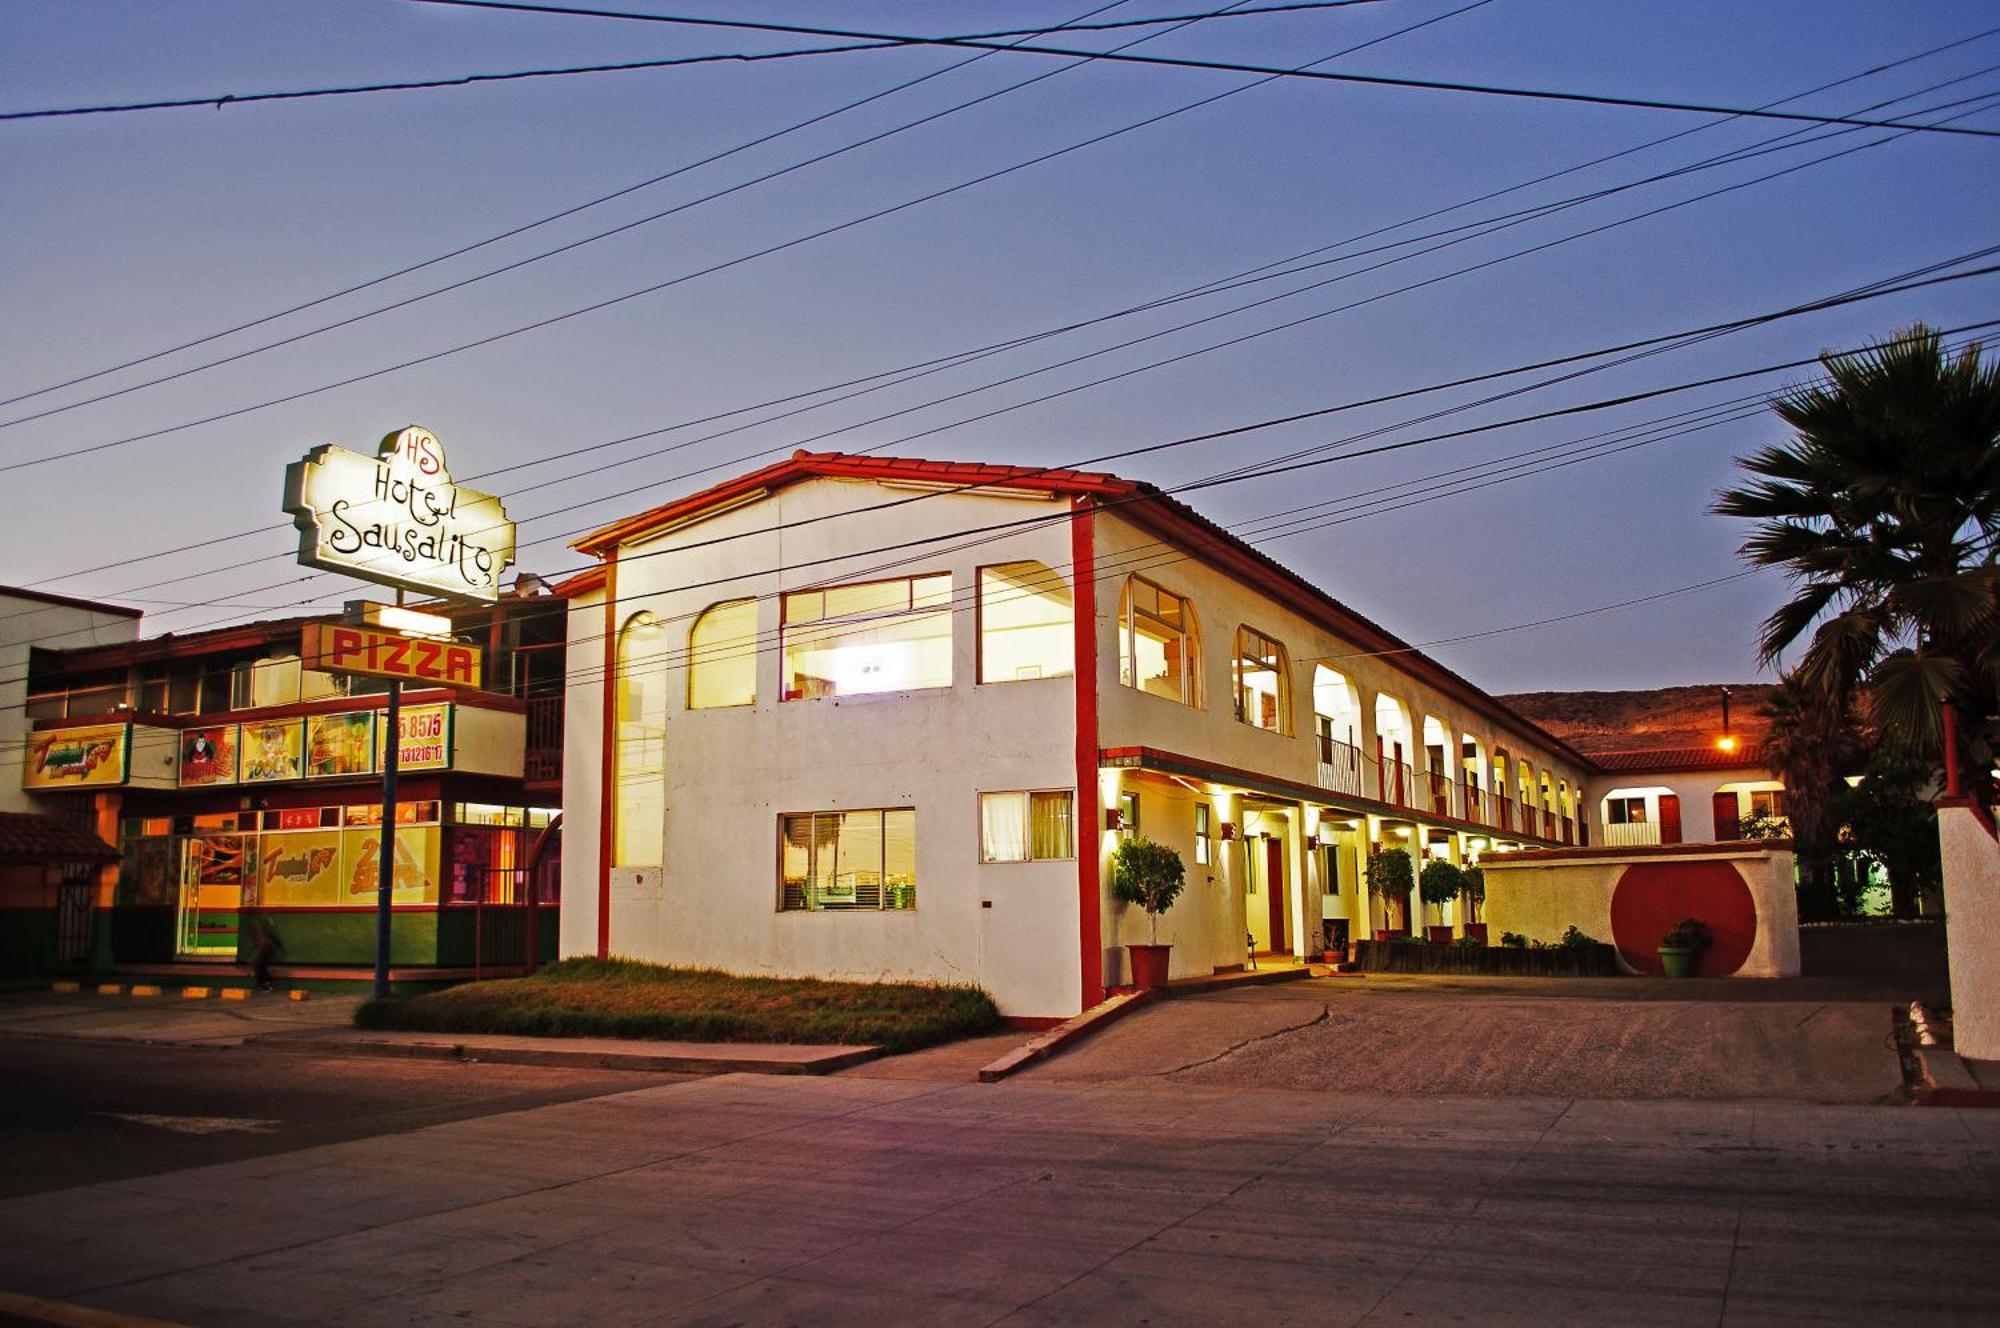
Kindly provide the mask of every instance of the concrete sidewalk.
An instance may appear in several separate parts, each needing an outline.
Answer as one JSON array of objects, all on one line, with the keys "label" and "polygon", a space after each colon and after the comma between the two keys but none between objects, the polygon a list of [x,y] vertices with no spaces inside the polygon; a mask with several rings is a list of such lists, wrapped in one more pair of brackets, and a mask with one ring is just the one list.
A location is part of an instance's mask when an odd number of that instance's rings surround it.
[{"label": "concrete sidewalk", "polygon": [[233,1047],[269,1035],[349,1026],[360,997],[314,994],[304,1001],[292,1001],[285,992],[253,992],[244,1000],[186,999],[171,990],[158,996],[102,995],[88,989],[79,993],[17,993],[0,996],[0,1034]]},{"label": "concrete sidewalk", "polygon": [[274,1038],[268,1045],[281,1048],[354,1055],[472,1060],[494,1063],[705,1074],[738,1072],[782,1075],[831,1073],[879,1057],[880,1047],[831,1044],[702,1043],[665,1040],[348,1030]]},{"label": "concrete sidewalk", "polygon": [[1181,1083],[956,1085],[850,1076],[784,1079],[728,1075],[205,1168],[46,1193],[0,1203],[0,1288],[199,1325],[879,1324],[885,1322],[1051,1325],[1522,1323],[1987,1323],[2000,1321],[2000,1113],[1778,1104],[1384,1097],[1219,1088]]}]

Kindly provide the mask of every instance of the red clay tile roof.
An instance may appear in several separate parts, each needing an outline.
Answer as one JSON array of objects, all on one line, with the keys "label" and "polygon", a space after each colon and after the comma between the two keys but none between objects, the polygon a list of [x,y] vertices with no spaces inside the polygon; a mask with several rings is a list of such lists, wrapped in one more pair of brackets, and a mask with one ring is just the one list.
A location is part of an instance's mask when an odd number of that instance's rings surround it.
[{"label": "red clay tile roof", "polygon": [[1762,744],[1746,743],[1733,752],[1724,752],[1713,747],[1644,750],[1592,753],[1589,759],[1603,771],[1640,772],[1662,772],[1754,768],[1764,768],[1766,763]]},{"label": "red clay tile roof", "polygon": [[0,866],[116,862],[121,854],[88,830],[71,824],[55,816],[13,812],[0,812]]}]

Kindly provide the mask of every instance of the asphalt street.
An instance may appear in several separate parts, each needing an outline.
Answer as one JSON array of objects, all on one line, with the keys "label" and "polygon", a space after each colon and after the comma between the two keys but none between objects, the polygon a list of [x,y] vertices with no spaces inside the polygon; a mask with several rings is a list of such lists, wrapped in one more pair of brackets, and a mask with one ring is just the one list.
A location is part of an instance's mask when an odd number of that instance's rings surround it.
[{"label": "asphalt street", "polygon": [[0,1092],[0,1197],[264,1156],[677,1081],[685,1076],[428,1060],[385,1059],[289,1052],[268,1044],[216,1046],[0,1035],[5,1090]]}]

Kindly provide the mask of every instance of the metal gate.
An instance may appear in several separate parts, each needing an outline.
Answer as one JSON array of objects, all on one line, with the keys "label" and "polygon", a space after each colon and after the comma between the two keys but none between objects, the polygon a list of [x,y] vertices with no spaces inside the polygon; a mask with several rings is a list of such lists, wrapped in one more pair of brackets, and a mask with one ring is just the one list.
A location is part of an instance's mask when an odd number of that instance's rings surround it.
[{"label": "metal gate", "polygon": [[57,888],[57,919],[55,963],[62,968],[81,967],[88,959],[91,951],[94,875],[94,870],[87,875],[61,881]]}]

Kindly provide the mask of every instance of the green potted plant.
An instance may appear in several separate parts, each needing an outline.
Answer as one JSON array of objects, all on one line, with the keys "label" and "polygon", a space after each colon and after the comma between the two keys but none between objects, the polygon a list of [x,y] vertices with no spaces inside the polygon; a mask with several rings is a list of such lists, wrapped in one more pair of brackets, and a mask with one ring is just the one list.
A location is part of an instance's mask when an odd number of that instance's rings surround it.
[{"label": "green potted plant", "polygon": [[1665,934],[1658,949],[1665,977],[1684,978],[1690,975],[1699,953],[1713,942],[1709,927],[1697,919],[1690,917],[1682,920]]},{"label": "green potted plant", "polygon": [[[1417,889],[1424,904],[1440,908],[1460,896],[1463,888],[1463,875],[1460,868],[1446,859],[1432,859],[1426,863],[1419,875]],[[1435,943],[1449,943],[1453,938],[1451,925],[1432,925],[1427,928],[1428,939]]]},{"label": "green potted plant", "polygon": [[1400,848],[1378,847],[1370,853],[1366,866],[1366,876],[1369,889],[1382,898],[1389,907],[1390,926],[1377,932],[1377,941],[1388,940],[1394,934],[1408,934],[1407,913],[1409,896],[1414,886],[1414,869],[1410,853]]},{"label": "green potted plant", "polygon": [[1465,903],[1466,920],[1464,930],[1466,937],[1475,939],[1483,946],[1488,940],[1487,925],[1480,916],[1486,892],[1483,871],[1478,865],[1472,865],[1462,869],[1461,897]]},{"label": "green potted plant", "polygon": [[1185,886],[1185,867],[1178,853],[1169,847],[1134,836],[1120,843],[1112,859],[1112,894],[1119,902],[1143,907],[1151,925],[1151,944],[1128,944],[1134,986],[1142,989],[1161,987],[1167,983],[1171,944],[1159,944],[1157,934],[1158,915],[1172,906]]}]

